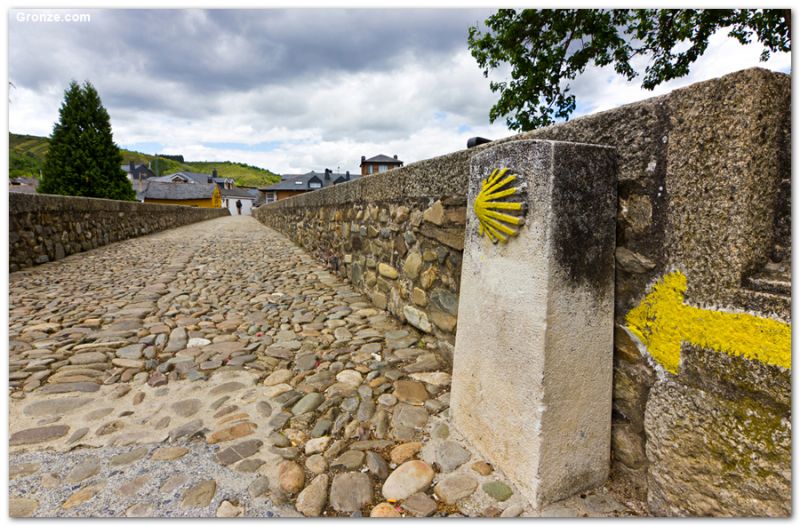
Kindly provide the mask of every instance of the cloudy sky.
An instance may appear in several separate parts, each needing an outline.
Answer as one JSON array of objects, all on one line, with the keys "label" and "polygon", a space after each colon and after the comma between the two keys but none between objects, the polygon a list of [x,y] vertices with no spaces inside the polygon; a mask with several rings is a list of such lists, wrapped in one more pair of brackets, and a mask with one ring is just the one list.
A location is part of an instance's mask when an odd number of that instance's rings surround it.
[{"label": "cloudy sky", "polygon": [[[407,163],[461,149],[472,135],[496,138],[512,134],[501,121],[490,125],[487,115],[496,98],[467,48],[467,29],[492,13],[487,9],[379,9],[216,10],[13,10],[9,12],[9,109],[9,127],[12,132],[49,136],[69,80],[93,82],[110,114],[116,142],[123,147],[150,153],[180,153],[188,160],[232,160],[254,164],[283,174],[326,168],[357,171],[361,155],[396,154]],[[592,69],[572,84],[578,99],[578,114],[590,113],[656,95],[687,84],[756,65],[789,73],[790,54],[777,55],[766,63],[758,63],[759,45],[743,46],[719,33],[688,77],[665,84],[650,93],[617,77],[611,69]],[[90,13],[90,23],[40,23],[26,21],[24,13]]]}]

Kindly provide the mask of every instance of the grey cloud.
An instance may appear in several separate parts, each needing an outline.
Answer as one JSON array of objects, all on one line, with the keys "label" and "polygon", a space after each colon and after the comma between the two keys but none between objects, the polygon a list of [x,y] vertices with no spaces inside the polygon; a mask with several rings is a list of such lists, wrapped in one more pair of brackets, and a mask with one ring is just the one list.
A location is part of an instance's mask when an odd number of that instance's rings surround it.
[{"label": "grey cloud", "polygon": [[[386,10],[296,9],[292,10],[116,10],[91,11],[93,21],[88,24],[34,24],[17,22],[10,11],[11,73],[21,83],[36,86],[41,82],[51,82],[60,74],[98,67],[125,69],[140,81],[165,80],[180,83],[198,92],[207,94],[303,79],[311,84],[334,72],[388,71],[396,67],[404,57],[413,56],[435,68],[436,61],[457,49],[465,49],[468,26],[485,18],[489,10],[401,9]],[[73,55],[71,62],[54,64],[48,59],[49,50],[66,46]]]},{"label": "grey cloud", "polygon": [[[312,144],[286,148],[293,166],[312,154],[316,159],[341,157],[341,144],[398,144],[423,131],[427,150],[446,143],[433,135],[454,133],[459,124],[485,125],[493,97],[466,49],[468,27],[487,17],[491,10],[439,9],[384,9],[188,10],[69,10],[93,15],[90,24],[32,24],[15,22],[14,11],[9,12],[9,77],[28,98],[26,103],[40,115],[46,114],[52,101],[43,102],[42,94],[62,91],[70,80],[90,80],[97,88],[110,113],[118,142],[159,142],[189,151],[204,143],[311,138]],[[25,123],[11,122],[16,131],[24,132]],[[435,115],[450,113],[446,124]],[[261,155],[270,160],[280,152]]]}]

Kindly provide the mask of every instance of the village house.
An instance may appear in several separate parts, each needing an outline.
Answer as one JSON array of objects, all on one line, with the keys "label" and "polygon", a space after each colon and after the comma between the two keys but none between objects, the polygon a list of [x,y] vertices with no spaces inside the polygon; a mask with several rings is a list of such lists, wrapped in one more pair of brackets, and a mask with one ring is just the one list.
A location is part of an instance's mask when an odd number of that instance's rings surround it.
[{"label": "village house", "polygon": [[360,165],[361,171],[361,175],[368,175],[385,172],[402,166],[403,162],[399,160],[396,154],[392,157],[386,155],[381,154],[367,159],[362,155]]},{"label": "village house", "polygon": [[145,189],[138,195],[139,199],[146,203],[179,205],[206,208],[222,208],[221,190],[218,185],[213,183],[198,183],[185,184],[172,182],[156,181],[152,179],[146,181]]},{"label": "village house", "polygon": [[39,183],[38,179],[30,177],[17,177],[9,180],[9,191],[19,193],[37,193],[37,188]]},{"label": "village house", "polygon": [[151,178],[155,177],[156,174],[151,170],[147,164],[135,164],[132,160],[126,165],[122,165],[121,168],[125,172],[128,179],[132,184],[135,190],[140,190],[144,187],[143,182]]},{"label": "village house", "polygon": [[150,169],[149,165],[144,163],[136,164],[131,160],[127,165],[121,165],[121,169],[126,172],[126,174],[131,181],[142,179],[148,179],[157,175]]},{"label": "village house", "polygon": [[251,193],[251,191],[245,188],[234,187],[221,190],[222,206],[229,209],[231,215],[238,215],[238,211],[235,203],[238,201],[242,202],[241,215],[251,215],[252,209],[254,206],[256,200],[256,196]]},{"label": "village house", "polygon": [[321,173],[313,171],[303,174],[292,174],[282,175],[283,180],[267,187],[259,188],[259,192],[263,194],[265,203],[269,203],[287,198],[302,193],[350,181],[360,178],[359,174],[350,174],[349,170],[344,173],[333,172],[329,169],[325,169],[325,171]]},{"label": "village house", "polygon": [[153,180],[159,182],[186,183],[216,184],[220,190],[233,188],[235,185],[235,180],[232,178],[219,177],[216,169],[213,169],[211,174],[190,172],[178,172],[158,177],[151,178]]}]

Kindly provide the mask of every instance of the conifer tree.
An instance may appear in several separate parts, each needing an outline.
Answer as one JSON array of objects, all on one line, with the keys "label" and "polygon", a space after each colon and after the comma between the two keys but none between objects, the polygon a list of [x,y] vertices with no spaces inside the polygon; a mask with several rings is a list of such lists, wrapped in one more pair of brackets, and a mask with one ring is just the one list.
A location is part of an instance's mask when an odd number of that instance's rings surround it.
[{"label": "conifer tree", "polygon": [[65,92],[64,100],[59,111],[59,119],[54,126],[42,172],[43,178],[37,190],[41,193],[104,198],[122,200],[135,200],[135,191],[121,168],[122,158],[119,149],[113,140],[109,114],[103,106],[97,91],[87,80],[82,87],[73,80]]}]

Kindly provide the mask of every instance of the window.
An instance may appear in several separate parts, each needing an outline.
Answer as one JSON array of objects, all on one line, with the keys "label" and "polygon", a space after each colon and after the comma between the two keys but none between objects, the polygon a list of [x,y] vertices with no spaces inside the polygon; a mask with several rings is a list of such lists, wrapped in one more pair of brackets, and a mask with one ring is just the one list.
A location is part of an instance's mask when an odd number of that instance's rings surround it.
[{"label": "window", "polygon": [[309,185],[310,188],[317,189],[322,187],[321,183],[315,182],[311,182]]},{"label": "window", "polygon": [[367,173],[369,174],[372,174],[373,172],[373,165],[371,164],[368,165],[368,169]]},{"label": "window", "polygon": [[265,202],[267,203],[271,203],[276,201],[276,193],[274,192],[266,192]]},{"label": "window", "polygon": [[295,184],[297,185],[301,185],[304,183],[301,181],[295,181]]},{"label": "window", "polygon": [[388,165],[382,165],[384,164],[380,165],[379,166],[379,173],[382,173],[388,171]]}]

